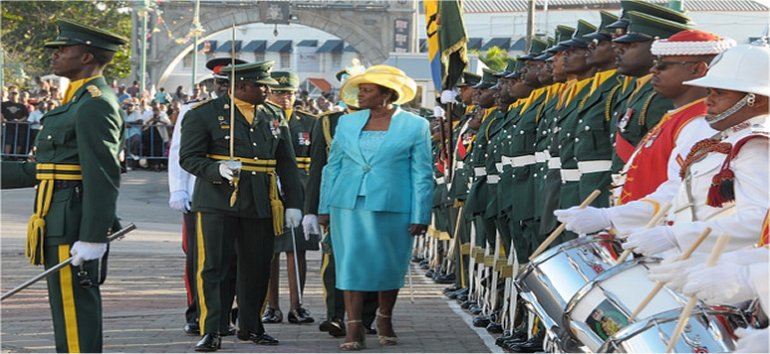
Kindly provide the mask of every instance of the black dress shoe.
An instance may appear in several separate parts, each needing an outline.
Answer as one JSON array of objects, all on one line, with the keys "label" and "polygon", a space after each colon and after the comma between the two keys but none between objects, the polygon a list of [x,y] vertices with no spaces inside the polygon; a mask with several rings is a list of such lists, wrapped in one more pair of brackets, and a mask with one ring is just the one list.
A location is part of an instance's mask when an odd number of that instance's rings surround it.
[{"label": "black dress shoe", "polygon": [[[476,301],[466,300],[462,302],[461,303],[461,308],[466,309],[467,309],[476,304]],[[458,296],[458,300],[460,300],[460,296]]]},{"label": "black dress shoe", "polygon": [[309,323],[313,323],[314,319],[311,315],[309,311],[301,307],[295,310],[290,310],[287,317],[289,322],[296,324]]},{"label": "black dress shoe", "polygon": [[221,336],[232,336],[236,334],[236,327],[235,327],[231,325],[226,332],[222,333]]},{"label": "black dress shoe", "polygon": [[221,338],[219,334],[211,333],[207,333],[202,337],[200,341],[198,341],[195,347],[195,351],[202,352],[212,352],[216,351],[221,348]]},{"label": "black dress shoe", "polygon": [[247,341],[251,341],[258,345],[278,345],[279,341],[276,339],[265,333],[258,334],[253,332],[246,332],[238,331],[237,336],[239,340]]},{"label": "black dress shoe", "polygon": [[324,332],[328,332],[331,336],[336,337],[342,337],[346,336],[346,330],[343,321],[339,319],[335,319],[331,320],[327,320],[322,322],[319,326],[319,330]]},{"label": "black dress shoe", "polygon": [[478,315],[482,313],[483,311],[482,307],[477,305],[473,305],[468,309],[470,313],[474,315]]},{"label": "black dress shoe", "polygon": [[434,274],[434,270],[433,269],[429,269],[425,274],[425,277],[432,278]]},{"label": "black dress shoe", "polygon": [[433,281],[438,284],[451,284],[455,283],[456,279],[454,274],[445,274],[438,277]]},{"label": "black dress shoe", "polygon": [[521,342],[526,341],[528,335],[526,330],[517,330],[512,333],[508,333],[507,329],[502,336],[497,338],[496,339],[495,344],[502,347],[504,342],[509,342],[516,341]]},{"label": "black dress shoe", "polygon": [[468,292],[467,288],[461,288],[455,291],[446,293],[446,296],[450,299],[456,299],[461,296],[466,295],[466,297]]},{"label": "black dress shoe", "polygon": [[452,285],[454,286],[447,287],[442,290],[443,295],[444,294],[447,294],[453,292],[455,292],[461,289],[461,288],[456,285]]},{"label": "black dress shoe", "polygon": [[487,316],[478,316],[473,319],[473,326],[475,327],[479,327],[484,328],[488,326],[490,322],[489,317]]},{"label": "black dress shoe", "polygon": [[544,351],[542,346],[543,342],[543,338],[541,336],[537,336],[525,341],[513,342],[509,342],[508,349],[513,352],[524,353],[532,353]]},{"label": "black dress shoe", "polygon": [[281,323],[283,320],[283,315],[281,311],[276,309],[271,308],[267,307],[265,311],[262,318],[262,323],[265,324]]},{"label": "black dress shoe", "polygon": [[200,329],[199,324],[195,322],[190,322],[192,323],[187,323],[183,328],[184,333],[191,336],[200,336]]},{"label": "black dress shoe", "polygon": [[501,324],[493,322],[491,322],[486,328],[487,332],[493,334],[498,334],[503,333],[503,328]]},{"label": "black dress shoe", "polygon": [[413,263],[419,263],[423,261],[423,257],[413,256],[410,261]]}]

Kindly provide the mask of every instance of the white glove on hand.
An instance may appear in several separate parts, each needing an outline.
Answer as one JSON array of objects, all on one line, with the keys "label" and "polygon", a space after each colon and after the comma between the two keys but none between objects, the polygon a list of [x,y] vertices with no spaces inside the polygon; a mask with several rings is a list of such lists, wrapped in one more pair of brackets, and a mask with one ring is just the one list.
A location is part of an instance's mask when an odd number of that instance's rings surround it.
[{"label": "white glove on hand", "polygon": [[770,350],[770,337],[769,333],[770,329],[767,328],[763,329],[754,329],[742,328],[738,327],[734,332],[739,338],[736,344],[735,353],[768,353]]},{"label": "white glove on hand", "polygon": [[106,251],[107,247],[107,243],[96,243],[76,241],[71,248],[70,253],[73,256],[72,265],[77,266],[81,265],[83,262],[100,258],[103,256]]},{"label": "white glove on hand", "polygon": [[285,223],[287,227],[294,228],[300,226],[302,219],[302,213],[299,209],[289,208],[285,210]]},{"label": "white glove on hand", "polygon": [[581,209],[578,205],[565,210],[555,210],[554,214],[560,222],[566,224],[566,230],[581,234],[587,234],[603,230],[612,226],[610,219],[606,210],[602,208],[588,207]]},{"label": "white glove on hand", "polygon": [[224,163],[220,162],[219,165],[219,172],[221,176],[229,181],[233,180],[234,171]]},{"label": "white glove on hand", "polygon": [[688,296],[694,296],[709,304],[730,304],[752,299],[757,296],[753,290],[749,280],[749,267],[732,263],[719,262],[714,267],[703,267],[693,268],[687,272],[686,281],[681,292]]},{"label": "white glove on hand", "polygon": [[458,94],[454,91],[450,90],[446,90],[442,91],[440,100],[442,104],[452,103],[455,102],[455,99]]},{"label": "white glove on hand", "polygon": [[682,287],[686,281],[687,277],[687,270],[696,267],[705,265],[708,255],[704,254],[695,254],[686,260],[678,260],[679,255],[675,255],[664,259],[661,263],[650,265],[648,276],[649,280],[663,282],[669,288],[678,292],[682,292]]},{"label": "white glove on hand", "polygon": [[189,196],[186,191],[181,190],[179,191],[174,191],[170,196],[168,203],[170,208],[180,212],[184,213],[190,210],[190,205]]},{"label": "white glove on hand", "polygon": [[670,228],[663,226],[658,226],[648,229],[640,229],[633,232],[629,235],[625,243],[622,244],[623,248],[638,253],[648,256],[652,255],[677,247],[677,244],[674,236]]},{"label": "white glove on hand", "polygon": [[317,220],[317,215],[312,214],[308,214],[303,216],[302,223],[303,230],[305,237],[308,241],[311,234],[320,235],[321,233],[320,226]]},{"label": "white glove on hand", "polygon": [[442,107],[437,105],[437,106],[434,107],[433,112],[433,117],[440,118],[444,117],[445,113],[445,111]]}]

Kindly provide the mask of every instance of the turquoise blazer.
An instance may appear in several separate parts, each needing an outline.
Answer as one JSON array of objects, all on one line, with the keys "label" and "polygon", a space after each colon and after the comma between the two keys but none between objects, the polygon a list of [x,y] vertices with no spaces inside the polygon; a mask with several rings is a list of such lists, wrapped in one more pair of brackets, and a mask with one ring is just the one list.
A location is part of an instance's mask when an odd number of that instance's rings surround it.
[{"label": "turquoise blazer", "polygon": [[[329,160],[322,173],[319,214],[329,214],[330,207],[354,209],[361,187],[365,195],[364,210],[379,212],[391,212],[410,213],[410,224],[430,224],[431,201],[433,188],[432,171],[431,139],[428,120],[397,108],[393,115],[384,141],[370,161],[366,161],[359,148],[359,135],[369,119],[370,110],[363,110],[340,117],[330,152]],[[366,174],[366,185],[362,186]]]}]

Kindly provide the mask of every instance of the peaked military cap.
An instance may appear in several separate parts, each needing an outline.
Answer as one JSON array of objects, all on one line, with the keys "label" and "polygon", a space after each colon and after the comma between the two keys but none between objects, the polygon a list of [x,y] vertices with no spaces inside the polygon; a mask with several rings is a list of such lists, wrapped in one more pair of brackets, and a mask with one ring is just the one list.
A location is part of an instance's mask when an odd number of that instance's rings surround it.
[{"label": "peaked military cap", "polygon": [[461,77],[461,81],[457,84],[458,87],[473,86],[477,84],[481,81],[481,76],[478,75],[470,72],[463,72]]},{"label": "peaked military cap", "polygon": [[[513,69],[510,73],[505,76],[506,79],[518,79],[521,75],[521,69],[525,66],[524,61],[518,60],[518,58],[514,59],[515,63],[515,65]],[[536,60],[541,60],[539,59],[533,59]]]},{"label": "peaked military cap", "polygon": [[252,63],[238,64],[234,66],[228,66],[221,69],[220,72],[229,77],[231,72],[235,70],[235,80],[240,81],[244,80],[267,85],[276,85],[279,83],[274,79],[272,78],[270,74],[274,61],[261,61]]},{"label": "peaked military cap", "polygon": [[558,25],[555,30],[555,35],[554,40],[555,44],[546,49],[546,52],[553,54],[566,49],[568,47],[560,43],[570,39],[573,35],[575,31],[575,28],[563,25]]},{"label": "peaked military cap", "polygon": [[215,58],[210,60],[206,62],[206,68],[212,71],[214,77],[222,79],[229,79],[229,76],[223,75],[221,73],[221,69],[232,64],[233,62],[237,65],[246,63],[246,61],[237,58],[233,59],[228,57],[222,57],[220,58]]},{"label": "peaked military cap", "polygon": [[43,44],[47,48],[56,48],[65,46],[80,45],[85,45],[113,52],[118,51],[119,47],[128,43],[127,39],[121,36],[108,31],[87,25],[77,23],[70,20],[59,19],[57,23],[59,34],[54,40]]},{"label": "peaked military cap", "polygon": [[526,61],[527,60],[535,60],[535,58],[541,55],[543,51],[545,51],[549,44],[542,38],[535,37],[531,39],[530,49],[528,54],[520,57],[516,60]]},{"label": "peaked military cap", "polygon": [[657,39],[665,39],[678,32],[689,29],[688,25],[663,19],[642,13],[633,11],[628,13],[630,23],[625,35],[616,38],[612,41],[619,43],[625,43],[649,41]]},{"label": "peaked military cap", "polygon": [[619,17],[607,11],[600,11],[601,22],[599,28],[595,32],[582,36],[586,39],[590,41],[597,40],[597,41],[606,40],[612,40],[612,30],[607,28],[607,26],[617,21]]},{"label": "peaked military cap", "polygon": [[577,30],[571,39],[562,43],[569,47],[588,48],[589,41],[583,37],[596,31],[597,27],[586,21],[582,19],[578,21]]},{"label": "peaked military cap", "polygon": [[297,74],[285,71],[274,71],[269,75],[278,82],[276,85],[271,85],[271,89],[274,91],[296,91],[299,86],[299,78]]},{"label": "peaked military cap", "polygon": [[495,74],[496,77],[500,78],[504,78],[517,70],[517,60],[513,58],[506,58],[506,62],[507,62],[506,68],[502,71]]},{"label": "peaked military cap", "polygon": [[472,88],[479,89],[488,89],[494,86],[497,82],[497,78],[492,70],[488,69],[483,69],[483,73],[481,81]]}]

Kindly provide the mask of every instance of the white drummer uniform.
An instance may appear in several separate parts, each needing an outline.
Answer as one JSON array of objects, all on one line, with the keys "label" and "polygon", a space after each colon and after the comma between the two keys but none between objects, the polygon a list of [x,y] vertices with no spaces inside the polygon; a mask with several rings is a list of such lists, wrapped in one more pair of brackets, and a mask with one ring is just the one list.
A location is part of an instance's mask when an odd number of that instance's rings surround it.
[{"label": "white drummer uniform", "polygon": [[769,175],[768,166],[770,142],[768,114],[752,118],[720,132],[717,138],[722,142],[730,143],[734,148],[736,144],[750,136],[759,136],[745,142],[733,159],[727,163],[734,174],[734,201],[725,203],[720,207],[713,207],[707,204],[709,189],[712,183],[712,179],[719,171],[728,156],[718,152],[710,152],[702,159],[691,164],[680,186],[667,219],[673,221],[672,230],[680,252],[689,248],[703,230],[709,226],[712,230],[711,234],[698,249],[698,252],[709,252],[713,247],[717,236],[724,234],[732,236],[725,251],[749,248],[756,245],[770,201],[768,182]]}]

